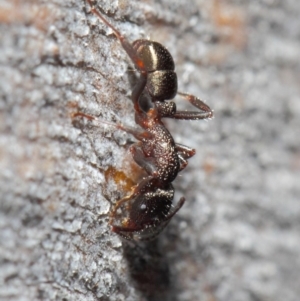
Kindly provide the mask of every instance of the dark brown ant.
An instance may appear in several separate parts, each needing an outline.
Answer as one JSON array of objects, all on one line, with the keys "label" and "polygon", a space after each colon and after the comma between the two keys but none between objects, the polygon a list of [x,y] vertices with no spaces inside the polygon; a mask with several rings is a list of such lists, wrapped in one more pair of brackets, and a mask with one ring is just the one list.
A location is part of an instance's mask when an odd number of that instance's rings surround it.
[{"label": "dark brown ant", "polygon": [[[87,0],[87,1],[91,7],[91,12],[98,16],[100,20],[113,30],[114,33],[119,40],[122,46],[130,58],[141,75],[139,82],[136,85],[132,93],[132,99],[135,104],[135,110],[139,112],[138,100],[145,88],[149,95],[161,118],[165,117],[188,120],[208,119],[213,117],[213,112],[208,105],[195,96],[177,91],[177,76],[175,72],[175,66],[173,58],[167,49],[159,43],[151,40],[139,39],[130,44],[120,32],[110,23],[102,15],[93,5],[91,0]],[[175,102],[164,102],[167,100],[173,99],[176,95],[178,94],[188,101],[202,112],[188,111],[177,111]]]},{"label": "dark brown ant", "polygon": [[[164,228],[185,202],[185,197],[181,198],[176,206],[171,211],[174,189],[171,183],[177,176],[180,171],[186,167],[187,159],[195,155],[195,150],[183,145],[175,143],[172,136],[162,123],[161,118],[168,117],[179,119],[205,119],[213,116],[211,109],[196,97],[188,94],[178,93],[203,112],[186,112],[176,111],[176,105],[172,102],[168,103],[164,101],[173,98],[177,92],[177,77],[175,72],[173,59],[168,51],[160,43],[144,40],[137,40],[131,45],[93,6],[91,0],[86,1],[92,6],[91,11],[96,15],[108,26],[112,29],[140,73],[140,79],[132,93],[132,99],[135,110],[135,121],[143,130],[123,126],[122,124],[114,124],[117,128],[133,135],[139,142],[134,144],[130,149],[135,162],[147,172],[148,176],[135,186],[131,194],[118,201],[111,212],[110,222],[113,231],[127,239],[142,240],[154,238]],[[140,101],[141,96],[145,89],[154,104],[153,108],[144,111],[141,106]],[[85,117],[91,120],[98,121],[95,117],[79,112],[73,116]],[[110,123],[100,120],[99,123]]]}]

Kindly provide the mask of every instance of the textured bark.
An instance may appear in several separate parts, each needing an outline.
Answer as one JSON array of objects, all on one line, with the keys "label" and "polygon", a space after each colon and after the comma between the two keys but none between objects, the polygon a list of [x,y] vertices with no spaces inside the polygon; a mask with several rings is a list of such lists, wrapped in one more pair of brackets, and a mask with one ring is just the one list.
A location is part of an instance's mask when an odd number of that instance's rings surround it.
[{"label": "textured bark", "polygon": [[[165,121],[176,141],[197,148],[197,153],[174,183],[177,193],[175,203],[182,194],[188,200],[157,241],[147,244],[127,244],[109,230],[108,217],[111,206],[128,192],[138,173],[127,150],[131,136],[107,127],[92,127],[88,122],[72,119],[72,113],[79,109],[92,115],[134,126],[133,109],[129,96],[132,88],[132,64],[111,31],[94,17],[83,0],[63,1],[1,1],[0,6],[0,251],[0,300],[238,300],[299,300],[300,197],[300,96],[300,8],[298,0],[282,1],[175,1],[171,0],[153,1],[97,1],[110,20],[130,41],[148,36],[166,45],[174,56],[181,91],[187,91],[205,99],[216,113],[213,121]],[[178,99],[178,107],[189,108],[186,104]]]}]

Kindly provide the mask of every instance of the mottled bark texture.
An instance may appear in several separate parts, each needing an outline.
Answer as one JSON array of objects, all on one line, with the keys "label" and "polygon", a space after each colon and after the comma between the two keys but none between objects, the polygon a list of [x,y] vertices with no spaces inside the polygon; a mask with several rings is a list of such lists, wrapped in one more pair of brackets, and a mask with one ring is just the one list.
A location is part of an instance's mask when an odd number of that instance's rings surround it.
[{"label": "mottled bark texture", "polygon": [[[0,0],[0,296],[1,300],[168,300],[174,301],[211,300],[233,301],[270,300],[298,301],[300,293],[299,279],[300,161],[300,17],[299,0],[269,1],[141,0],[97,1],[109,19],[131,40],[150,37],[166,45],[175,58],[180,91],[187,91],[205,99],[216,113],[213,121],[165,121],[176,141],[197,148],[197,153],[174,183],[177,193],[175,201],[183,194],[188,200],[157,241],[147,244],[127,244],[109,230],[108,217],[111,206],[129,191],[138,172],[127,149],[133,138],[110,127],[93,127],[87,121],[72,119],[72,113],[78,109],[111,121],[119,120],[134,127],[133,107],[129,97],[132,86],[132,64],[111,31],[92,15],[84,0],[50,1]],[[178,98],[178,106],[185,109],[190,107]]]}]

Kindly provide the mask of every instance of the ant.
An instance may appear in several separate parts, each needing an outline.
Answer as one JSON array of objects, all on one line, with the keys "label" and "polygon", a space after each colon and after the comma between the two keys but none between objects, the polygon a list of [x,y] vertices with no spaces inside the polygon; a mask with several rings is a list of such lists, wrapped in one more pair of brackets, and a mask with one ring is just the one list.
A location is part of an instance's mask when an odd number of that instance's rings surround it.
[{"label": "ant", "polygon": [[[124,36],[110,23],[102,15],[94,6],[91,0],[87,0],[91,8],[91,12],[95,15],[114,32],[119,41],[139,72],[141,76],[132,93],[132,99],[135,105],[135,110],[139,113],[138,100],[145,88],[161,118],[167,117],[177,119],[188,120],[209,119],[213,117],[213,112],[208,105],[195,96],[177,91],[177,78],[174,61],[169,51],[164,46],[157,42],[143,39],[139,39],[130,44]],[[180,95],[194,106],[200,110],[200,112],[190,111],[177,111],[175,102],[164,102],[174,98],[176,94]]]},{"label": "ant", "polygon": [[[98,122],[112,125],[133,135],[138,141],[129,148],[136,163],[145,170],[148,175],[134,187],[131,194],[118,201],[111,212],[110,223],[114,232],[129,240],[148,240],[157,236],[183,205],[186,200],[183,196],[171,211],[174,189],[172,183],[180,171],[187,167],[187,159],[195,155],[195,150],[186,146],[175,143],[174,139],[161,120],[164,116],[177,119],[207,119],[213,116],[212,110],[199,99],[192,95],[177,92],[177,76],[174,70],[174,62],[172,57],[165,47],[156,42],[145,40],[137,40],[132,45],[93,7],[92,1],[87,0],[91,7],[91,11],[113,30],[120,42],[140,73],[140,79],[134,88],[131,96],[135,111],[135,121],[142,129],[126,127],[121,124],[113,124],[99,120],[95,117],[79,112],[73,115],[84,117]],[[175,103],[164,101],[173,98],[178,93],[203,112],[189,112],[177,111]],[[146,111],[142,109],[148,100],[143,99],[143,104],[140,99],[146,89],[154,105]]]}]

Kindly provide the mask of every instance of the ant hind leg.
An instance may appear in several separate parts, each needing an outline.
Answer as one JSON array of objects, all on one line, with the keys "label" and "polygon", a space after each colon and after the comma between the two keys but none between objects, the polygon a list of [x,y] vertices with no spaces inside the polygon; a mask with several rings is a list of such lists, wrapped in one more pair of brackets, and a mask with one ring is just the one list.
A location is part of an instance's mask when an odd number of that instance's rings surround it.
[{"label": "ant hind leg", "polygon": [[213,112],[208,105],[207,105],[201,100],[195,96],[193,95],[180,92],[177,92],[178,96],[179,95],[188,101],[194,106],[200,110],[202,111],[200,112],[186,111],[178,111],[171,117],[176,119],[191,120],[208,119],[213,117]]}]

